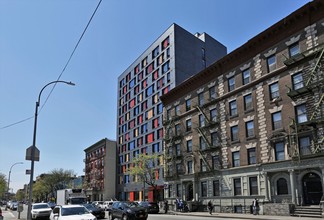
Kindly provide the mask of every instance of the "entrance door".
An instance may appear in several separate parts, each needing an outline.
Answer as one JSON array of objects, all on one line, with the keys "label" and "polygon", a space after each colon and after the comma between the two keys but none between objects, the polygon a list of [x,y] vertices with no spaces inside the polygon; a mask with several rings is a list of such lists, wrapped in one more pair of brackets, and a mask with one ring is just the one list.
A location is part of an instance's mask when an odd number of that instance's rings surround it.
[{"label": "entrance door", "polygon": [[187,201],[192,201],[194,197],[193,196],[193,183],[189,183],[187,186]]},{"label": "entrance door", "polygon": [[303,186],[304,204],[307,205],[318,205],[320,202],[321,198],[323,194],[322,184],[321,181],[320,176],[315,173],[312,172],[305,175],[302,180],[303,182]]}]

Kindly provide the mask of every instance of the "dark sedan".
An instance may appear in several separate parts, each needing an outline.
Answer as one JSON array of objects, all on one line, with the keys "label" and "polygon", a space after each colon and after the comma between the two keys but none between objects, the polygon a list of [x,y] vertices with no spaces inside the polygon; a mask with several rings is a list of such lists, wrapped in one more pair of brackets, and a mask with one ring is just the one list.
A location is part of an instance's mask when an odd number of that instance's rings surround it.
[{"label": "dark sedan", "polygon": [[90,211],[89,212],[95,216],[96,216],[97,219],[104,219],[105,217],[105,210],[100,208],[98,208],[92,204],[83,204],[85,207],[86,208]]},{"label": "dark sedan", "polygon": [[158,203],[154,202],[143,201],[139,201],[138,204],[143,207],[147,209],[148,213],[156,214],[159,213],[159,207]]},{"label": "dark sedan", "polygon": [[139,205],[138,203],[134,202],[117,202],[113,204],[111,209],[109,212],[109,219],[112,220],[116,218],[124,220],[147,220],[148,216],[148,214],[145,208],[140,206]]}]

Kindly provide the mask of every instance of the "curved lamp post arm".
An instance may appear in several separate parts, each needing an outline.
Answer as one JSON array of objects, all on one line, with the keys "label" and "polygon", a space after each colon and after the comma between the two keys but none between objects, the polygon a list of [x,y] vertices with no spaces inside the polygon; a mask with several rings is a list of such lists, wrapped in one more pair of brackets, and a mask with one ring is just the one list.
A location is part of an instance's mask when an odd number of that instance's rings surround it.
[{"label": "curved lamp post arm", "polygon": [[28,204],[27,219],[30,220],[32,219],[31,212],[32,194],[33,183],[34,167],[35,156],[36,140],[37,121],[38,112],[38,108],[40,104],[40,101],[41,95],[44,89],[48,86],[55,83],[65,83],[65,84],[74,86],[75,84],[71,82],[70,82],[58,80],[50,82],[43,87],[40,91],[39,96],[38,94],[38,99],[36,103],[34,121],[33,142],[31,152],[31,169],[29,187],[29,195]]}]

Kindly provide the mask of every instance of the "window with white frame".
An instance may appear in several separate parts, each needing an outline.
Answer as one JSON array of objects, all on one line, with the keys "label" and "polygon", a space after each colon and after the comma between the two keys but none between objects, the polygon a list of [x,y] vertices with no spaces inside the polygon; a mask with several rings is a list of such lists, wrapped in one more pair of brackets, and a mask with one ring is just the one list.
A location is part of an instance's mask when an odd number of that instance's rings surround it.
[{"label": "window with white frame", "polygon": [[268,72],[271,72],[275,70],[276,68],[276,56],[274,55],[272,55],[268,57],[267,60]]},{"label": "window with white frame", "polygon": [[245,85],[249,83],[250,83],[250,69],[247,69],[243,71],[242,74],[243,81],[243,85]]},{"label": "window with white frame", "polygon": [[295,107],[296,115],[297,123],[303,123],[308,121],[307,117],[306,104],[302,104],[300,105],[299,105]]},{"label": "window with white frame", "polygon": [[233,77],[228,78],[228,91],[233,91],[235,88],[235,76],[231,76]]},{"label": "window with white frame", "polygon": [[249,121],[245,123],[246,127],[246,137],[249,138],[254,137],[254,121]]},{"label": "window with white frame", "polygon": [[304,87],[304,85],[303,76],[301,72],[298,73],[293,75],[292,77],[292,81],[293,85],[292,85],[294,90],[296,90]]},{"label": "window with white frame", "polygon": [[285,155],[284,142],[278,142],[274,144],[275,156],[275,160],[278,161],[283,160],[285,159]]},{"label": "window with white frame", "polygon": [[235,178],[233,179],[234,189],[234,194],[235,196],[242,195],[241,186],[241,178]]},{"label": "window with white frame", "polygon": [[272,100],[276,98],[279,98],[280,95],[279,90],[279,84],[280,83],[276,82],[274,83],[270,85],[269,84],[270,95],[270,99]]},{"label": "window with white frame", "polygon": [[281,129],[282,128],[282,124],[281,111],[277,112],[276,112],[272,114],[272,124],[273,130]]}]

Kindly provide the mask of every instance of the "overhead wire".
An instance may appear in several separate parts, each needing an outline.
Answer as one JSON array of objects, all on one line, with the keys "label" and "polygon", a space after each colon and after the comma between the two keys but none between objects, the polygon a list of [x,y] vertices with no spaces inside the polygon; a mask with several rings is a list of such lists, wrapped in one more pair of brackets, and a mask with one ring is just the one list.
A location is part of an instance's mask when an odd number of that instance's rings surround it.
[{"label": "overhead wire", "polygon": [[[103,0],[99,0],[99,1],[86,26],[83,31],[70,56],[60,74],[57,79],[57,81],[60,80],[61,77],[65,71],[69,64],[73,56],[81,41],[91,22],[99,7],[102,1]],[[8,128],[13,126],[24,122],[34,118],[36,116],[32,116],[27,118],[16,122],[5,126],[0,127],[0,130]],[[55,88],[57,83],[54,83],[51,89],[44,102],[41,106],[38,114],[39,114],[47,102],[48,100]]]}]

